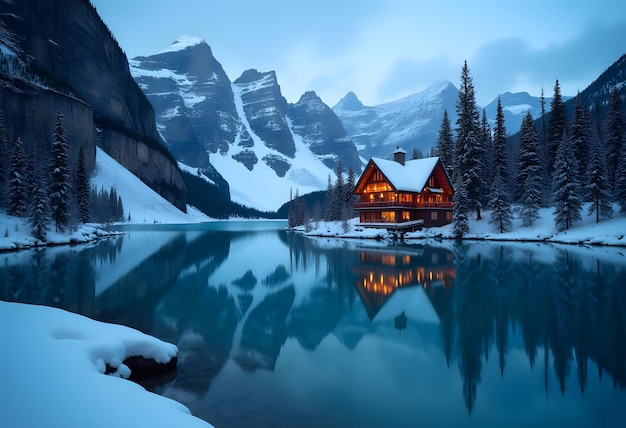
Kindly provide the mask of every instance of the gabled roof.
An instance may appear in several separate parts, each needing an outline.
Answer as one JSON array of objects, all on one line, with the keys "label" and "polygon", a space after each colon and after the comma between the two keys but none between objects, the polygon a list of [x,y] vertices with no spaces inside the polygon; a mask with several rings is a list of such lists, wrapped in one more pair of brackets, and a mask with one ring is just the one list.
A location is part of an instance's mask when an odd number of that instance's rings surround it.
[{"label": "gabled roof", "polygon": [[424,188],[429,178],[432,174],[439,160],[438,156],[427,158],[406,161],[404,165],[392,160],[388,160],[380,158],[371,158],[371,162],[373,162],[394,188],[398,191],[417,192],[421,192]]}]

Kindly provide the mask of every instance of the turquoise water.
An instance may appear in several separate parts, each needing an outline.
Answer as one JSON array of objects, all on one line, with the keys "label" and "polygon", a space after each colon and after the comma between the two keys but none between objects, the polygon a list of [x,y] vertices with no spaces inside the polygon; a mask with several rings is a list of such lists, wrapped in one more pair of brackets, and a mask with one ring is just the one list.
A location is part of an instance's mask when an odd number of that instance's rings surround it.
[{"label": "turquoise water", "polygon": [[593,247],[424,241],[408,245],[385,246],[375,242],[308,238],[284,231],[285,222],[228,222],[188,226],[125,226],[126,235],[86,245],[0,254],[0,299],[57,306],[101,320],[123,323],[176,344],[180,350],[177,376],[152,381],[145,387],[184,403],[196,415],[219,427],[283,427],[550,426],[624,426],[626,398],[626,258],[624,249]]}]

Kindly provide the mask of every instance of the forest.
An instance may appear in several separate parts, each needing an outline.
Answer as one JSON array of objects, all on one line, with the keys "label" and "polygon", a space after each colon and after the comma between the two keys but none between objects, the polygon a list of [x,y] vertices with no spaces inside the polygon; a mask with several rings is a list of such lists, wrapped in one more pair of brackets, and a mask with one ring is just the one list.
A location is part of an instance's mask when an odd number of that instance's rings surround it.
[{"label": "forest", "polygon": [[[45,241],[47,232],[51,230],[58,232],[69,232],[76,229],[78,225],[90,222],[104,223],[124,220],[124,212],[121,198],[114,189],[91,189],[89,182],[89,176],[86,169],[84,152],[81,145],[76,162],[71,162],[68,153],[68,141],[63,124],[63,115],[57,112],[55,129],[51,130],[52,140],[51,145],[44,141],[24,143],[19,136],[13,141],[9,128],[4,122],[4,116],[0,110],[0,209],[6,210],[7,214],[26,219],[32,229],[33,236],[40,241]],[[4,231],[5,236],[9,234],[9,229]]]}]

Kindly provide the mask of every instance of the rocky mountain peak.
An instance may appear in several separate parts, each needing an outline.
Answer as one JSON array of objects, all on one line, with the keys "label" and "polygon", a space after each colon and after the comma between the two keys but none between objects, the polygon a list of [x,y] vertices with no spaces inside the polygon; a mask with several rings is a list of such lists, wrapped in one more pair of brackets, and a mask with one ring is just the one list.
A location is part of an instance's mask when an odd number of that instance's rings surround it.
[{"label": "rocky mountain peak", "polygon": [[188,35],[182,35],[169,46],[159,52],[159,54],[163,53],[172,52],[176,52],[184,50],[203,44],[208,46],[205,40],[194,36]]},{"label": "rocky mountain peak", "polygon": [[335,109],[339,109],[349,111],[356,111],[364,109],[366,107],[362,103],[358,98],[354,92],[350,91],[332,108]]}]

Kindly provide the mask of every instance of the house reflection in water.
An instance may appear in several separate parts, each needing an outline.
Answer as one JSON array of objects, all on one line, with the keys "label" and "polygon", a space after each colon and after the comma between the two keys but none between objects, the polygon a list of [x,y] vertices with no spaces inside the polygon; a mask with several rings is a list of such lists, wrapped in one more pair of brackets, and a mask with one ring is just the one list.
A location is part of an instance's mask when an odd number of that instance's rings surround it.
[{"label": "house reflection in water", "polygon": [[[354,266],[354,272],[356,279],[356,286],[369,316],[371,320],[392,315],[399,316],[404,311],[406,316],[420,315],[422,319],[434,321],[433,316],[439,317],[439,304],[433,300],[442,295],[448,295],[454,281],[456,272],[453,253],[445,248],[425,246],[407,246],[388,250],[364,248],[357,251],[358,259]],[[429,297],[430,302],[424,306]],[[394,309],[399,313],[393,314]]]}]

